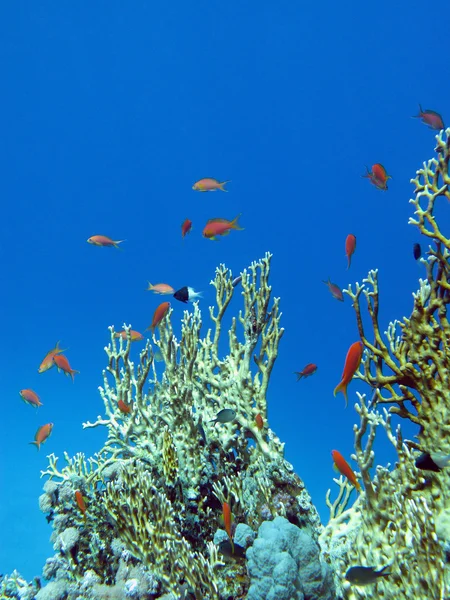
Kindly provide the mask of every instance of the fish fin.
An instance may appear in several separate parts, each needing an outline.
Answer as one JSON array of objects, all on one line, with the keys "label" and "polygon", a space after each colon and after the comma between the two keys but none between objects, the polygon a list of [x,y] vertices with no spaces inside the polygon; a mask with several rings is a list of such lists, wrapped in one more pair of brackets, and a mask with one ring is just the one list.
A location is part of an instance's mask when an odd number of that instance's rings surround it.
[{"label": "fish fin", "polygon": [[81,372],[77,370],[71,370],[70,372],[70,376],[71,376],[73,383],[74,381],[74,376],[75,374],[79,374]]},{"label": "fish fin", "polygon": [[391,564],[393,563],[386,565],[374,573],[377,575],[381,577],[387,577],[391,575],[391,572],[384,572],[393,565]]},{"label": "fish fin", "polygon": [[303,374],[300,372],[295,372],[293,373],[297,375],[297,381],[298,381],[303,378]]},{"label": "fish fin", "polygon": [[243,213],[239,213],[232,221],[231,220],[230,227],[236,230],[242,230],[245,228],[240,227],[238,221],[242,214]]},{"label": "fish fin", "polygon": [[120,243],[127,241],[125,240],[117,240],[116,242],[115,240],[113,245],[115,248],[123,250],[124,249],[119,246],[119,244],[122,244]]},{"label": "fish fin", "polygon": [[351,255],[348,256],[348,262],[346,271],[347,269],[348,271],[351,265]]},{"label": "fish fin", "polygon": [[38,452],[40,449],[40,444],[38,442],[34,441],[33,441],[28,444],[32,445],[36,445]]},{"label": "fish fin", "polygon": [[346,409],[348,405],[347,386],[348,384],[344,382],[340,382],[336,387],[334,390],[334,395],[335,397],[340,390],[343,394],[345,399],[345,405]]},{"label": "fish fin", "polygon": [[219,185],[219,189],[224,192],[229,192],[223,187],[228,183],[232,181],[230,180],[225,180],[227,181],[220,182]]}]

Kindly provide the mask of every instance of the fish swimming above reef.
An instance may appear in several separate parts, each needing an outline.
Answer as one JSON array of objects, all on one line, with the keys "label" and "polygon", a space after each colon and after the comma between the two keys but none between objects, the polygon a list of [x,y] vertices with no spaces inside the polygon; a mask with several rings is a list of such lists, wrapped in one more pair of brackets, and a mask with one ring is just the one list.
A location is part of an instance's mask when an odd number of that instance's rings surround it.
[{"label": "fish swimming above reef", "polygon": [[186,218],[184,222],[182,223],[181,228],[182,238],[184,238],[192,229],[192,222],[190,219]]},{"label": "fish swimming above reef", "polygon": [[171,286],[169,285],[164,283],[160,283],[153,285],[149,282],[148,281],[148,286],[147,291],[150,291],[156,294],[165,295],[173,294],[176,290]]},{"label": "fish swimming above reef", "polygon": [[224,236],[229,234],[232,229],[237,230],[241,230],[245,229],[239,226],[238,220],[241,215],[239,213],[234,219],[230,221],[226,219],[222,218],[215,218],[208,220],[203,230],[203,237],[208,238],[206,239],[216,240],[218,236]]},{"label": "fish swimming above reef", "polygon": [[87,241],[89,244],[101,247],[112,247],[119,248],[119,244],[127,240],[113,240],[107,236],[101,235],[95,235],[90,237]]},{"label": "fish swimming above reef", "polygon": [[370,182],[376,187],[381,190],[388,191],[387,180],[393,177],[387,174],[386,169],[379,163],[377,163],[372,166],[372,171],[366,166],[367,173],[361,177],[365,178],[369,178]]},{"label": "fish swimming above reef", "polygon": [[373,567],[355,566],[349,568],[346,573],[345,577],[352,585],[356,585],[361,586],[368,585],[376,582],[379,578],[384,577],[389,577],[390,573],[385,572],[389,565],[377,570]]},{"label": "fish swimming above reef", "polygon": [[334,397],[340,391],[344,394],[346,408],[348,404],[347,387],[353,378],[360,365],[364,348],[362,343],[359,341],[352,344],[349,349],[346,356],[342,377],[340,382],[334,390]]},{"label": "fish swimming above reef", "polygon": [[347,259],[348,264],[347,265],[347,270],[350,268],[351,264],[351,259],[356,249],[356,236],[352,234],[349,234],[346,239],[345,244],[345,252]]},{"label": "fish swimming above reef", "polygon": [[154,331],[156,327],[158,327],[164,318],[167,314],[171,306],[170,302],[162,302],[155,310],[153,316],[151,325],[146,329]]},{"label": "fish swimming above reef", "polygon": [[419,469],[437,472],[439,472],[450,464],[450,455],[439,452],[424,452],[417,458],[415,462],[415,466]]},{"label": "fish swimming above reef", "polygon": [[74,375],[79,373],[79,370],[72,369],[66,356],[62,354],[58,354],[53,357],[53,360],[56,366],[57,366],[58,372],[62,372],[66,375],[71,377],[74,383]]},{"label": "fish swimming above reef", "polygon": [[236,415],[236,411],[232,409],[223,409],[219,411],[214,419],[210,420],[210,422],[218,423],[222,423],[222,424],[231,422],[235,419]]},{"label": "fish swimming above reef", "polygon": [[421,256],[421,247],[419,243],[415,243],[413,246],[413,256],[415,260],[418,260]]},{"label": "fish swimming above reef", "polygon": [[[134,330],[130,330],[129,332],[130,334],[130,338],[131,342],[141,341],[145,338],[144,337],[141,333]],[[121,338],[124,340],[128,339],[127,338],[127,333],[124,329],[122,331],[114,333],[114,337],[117,338]]]},{"label": "fish swimming above reef", "polygon": [[309,363],[304,367],[302,371],[296,372],[293,373],[297,375],[297,381],[301,380],[300,379],[308,377],[314,374],[317,370],[317,365],[313,363]]},{"label": "fish swimming above reef", "polygon": [[29,389],[24,389],[19,391],[19,393],[22,398],[24,401],[26,403],[37,408],[43,405],[40,401],[40,399],[38,395],[33,390]]},{"label": "fish swimming above reef", "polygon": [[174,293],[173,297],[183,303],[194,302],[198,298],[202,298],[202,292],[196,292],[192,287],[184,286]]},{"label": "fish swimming above reef", "polygon": [[47,440],[51,433],[54,425],[53,423],[48,423],[38,428],[37,432],[36,432],[34,441],[29,443],[36,445],[37,449],[40,450],[40,446]]},{"label": "fish swimming above reef", "polygon": [[419,113],[411,118],[417,118],[421,119],[424,124],[428,125],[429,128],[433,130],[440,130],[445,129],[444,123],[441,115],[435,111],[427,109],[424,111],[419,103]]},{"label": "fish swimming above reef", "polygon": [[242,275],[240,275],[238,276],[232,280],[231,284],[234,289],[236,287],[241,283],[242,279]]},{"label": "fish swimming above reef", "polygon": [[193,191],[208,192],[213,192],[219,190],[225,192],[229,191],[224,188],[225,184],[229,183],[231,180],[222,181],[222,182],[214,178],[203,178],[194,183],[192,187]]},{"label": "fish swimming above reef", "polygon": [[52,368],[55,364],[53,360],[53,357],[58,354],[62,353],[67,349],[61,349],[59,345],[59,340],[56,345],[52,350],[48,351],[40,365],[37,372],[42,373]]},{"label": "fish swimming above reef", "polygon": [[334,464],[337,470],[348,479],[351,484],[356,488],[358,492],[361,492],[361,486],[356,477],[355,473],[347,462],[341,454],[341,453],[336,450],[334,450],[331,452]]},{"label": "fish swimming above reef", "polygon": [[343,293],[342,291],[337,284],[331,282],[330,278],[328,278],[328,281],[323,280],[323,283],[327,285],[332,296],[337,300],[343,302],[344,300]]}]

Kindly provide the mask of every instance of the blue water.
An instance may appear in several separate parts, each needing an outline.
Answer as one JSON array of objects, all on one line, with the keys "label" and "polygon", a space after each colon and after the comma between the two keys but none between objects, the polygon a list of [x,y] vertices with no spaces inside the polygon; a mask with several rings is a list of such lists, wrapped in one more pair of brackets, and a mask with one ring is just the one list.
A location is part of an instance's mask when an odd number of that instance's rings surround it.
[{"label": "blue water", "polygon": [[[412,244],[421,239],[407,221],[412,212],[410,179],[434,150],[434,132],[409,117],[417,113],[419,102],[450,120],[450,82],[445,25],[450,19],[449,2],[376,2],[224,2],[201,0],[192,2],[3,3],[0,7],[0,60],[2,65],[1,172],[0,197],[1,323],[0,375],[3,423],[0,439],[0,573],[18,569],[27,579],[39,574],[46,557],[51,555],[50,528],[38,507],[47,453],[92,454],[103,444],[106,431],[82,430],[81,423],[102,413],[103,405],[97,390],[107,360],[102,348],[108,343],[108,325],[132,324],[134,329],[145,330],[161,298],[146,292],[147,280],[203,290],[204,324],[214,296],[210,283],[217,265],[223,262],[236,273],[269,250],[274,254],[271,277],[274,295],[280,296],[285,332],[269,389],[269,424],[286,444],[286,455],[305,482],[325,522],[328,517],[324,499],[333,477],[330,451],[335,448],[347,457],[352,452],[355,392],[364,388],[353,381],[347,411],[342,396],[333,397],[349,345],[359,338],[349,298],[342,304],[333,299],[321,281],[329,277],[343,287],[365,277],[369,269],[380,268],[382,328],[411,311],[412,296],[423,270],[412,258]],[[74,382],[53,370],[39,376],[37,369],[43,357],[60,339],[72,366],[80,371]],[[200,231],[210,217],[234,218],[241,211],[243,228],[216,243],[203,238]],[[386,193],[361,178],[366,166],[380,161],[392,176]],[[208,176],[231,180],[228,193],[197,194],[190,188],[197,179]],[[124,240],[123,251],[89,246],[85,240],[96,233]],[[53,434],[39,452],[30,444],[39,425],[54,421]],[[34,388],[44,405],[37,411],[22,402],[18,393],[21,388]],[[348,232],[357,236],[357,249],[348,272],[343,246]],[[380,432],[376,460],[382,465],[394,457]],[[318,373],[298,383],[294,373],[310,362],[318,363]],[[193,221],[193,232],[182,242],[179,227],[187,216]],[[184,306],[174,300],[172,320],[177,333]],[[438,207],[441,227],[448,226],[449,206]]]}]

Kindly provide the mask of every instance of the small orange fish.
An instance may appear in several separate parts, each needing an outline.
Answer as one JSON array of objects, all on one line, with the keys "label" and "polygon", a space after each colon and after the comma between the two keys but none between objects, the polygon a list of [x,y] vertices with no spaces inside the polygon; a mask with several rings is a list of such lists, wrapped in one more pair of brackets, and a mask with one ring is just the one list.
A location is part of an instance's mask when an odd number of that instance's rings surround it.
[{"label": "small orange fish", "polygon": [[222,506],[223,512],[223,518],[225,529],[228,535],[232,548],[232,553],[234,553],[234,544],[232,536],[232,515],[230,506],[228,502],[224,502]]},{"label": "small orange fish", "polygon": [[264,426],[264,420],[260,413],[258,413],[255,418],[255,421],[256,425],[259,430],[262,430]]},{"label": "small orange fish", "polygon": [[125,414],[129,414],[131,411],[131,405],[127,404],[121,399],[118,402],[118,407],[121,412]]},{"label": "small orange fish", "polygon": [[241,215],[239,214],[236,218],[231,221],[226,219],[218,218],[210,219],[205,226],[203,232],[203,236],[207,238],[212,240],[216,240],[216,236],[221,236],[228,235],[232,229],[238,230],[242,230],[245,228],[239,227],[238,220]]},{"label": "small orange fish", "polygon": [[297,375],[297,380],[298,382],[301,378],[305,378],[314,374],[317,370],[317,365],[313,363],[310,363],[305,366],[303,370],[299,372],[295,372],[293,373]]},{"label": "small orange fish", "polygon": [[419,103],[419,114],[411,118],[420,118],[427,126],[433,130],[440,130],[445,129],[444,123],[442,118],[440,114],[432,110],[423,110]]},{"label": "small orange fish", "polygon": [[164,283],[161,283],[153,285],[149,282],[148,281],[148,286],[147,291],[151,291],[155,293],[155,294],[166,295],[172,295],[175,291],[175,289],[169,285]]},{"label": "small orange fish", "polygon": [[119,244],[127,240],[114,240],[106,236],[102,235],[95,235],[88,238],[87,242],[90,244],[101,247],[112,247],[119,248]]},{"label": "small orange fish", "polygon": [[34,441],[29,443],[36,445],[37,449],[40,450],[40,446],[47,440],[51,433],[53,428],[54,423],[48,423],[38,428],[37,432],[36,432]]},{"label": "small orange fish", "polygon": [[365,178],[369,178],[372,184],[379,189],[384,191],[388,191],[387,180],[393,177],[387,174],[386,169],[379,163],[377,163],[372,166],[372,171],[366,166],[367,173],[361,177]]},{"label": "small orange fish", "polygon": [[346,239],[345,244],[345,251],[347,258],[348,263],[347,266],[347,271],[350,267],[351,263],[351,258],[354,253],[356,249],[356,236],[352,234],[349,234]]},{"label": "small orange fish", "polygon": [[42,373],[50,369],[54,366],[53,357],[56,355],[61,353],[66,350],[59,347],[59,340],[55,347],[46,354],[38,370],[39,373]]},{"label": "small orange fish", "polygon": [[161,322],[167,314],[171,306],[170,302],[162,302],[156,309],[153,316],[152,323],[147,329],[147,330],[151,329],[152,331],[159,326]]},{"label": "small orange fish", "polygon": [[33,390],[29,389],[24,389],[19,391],[19,393],[22,398],[24,402],[32,406],[39,407],[43,405],[40,401],[39,397]]},{"label": "small orange fish", "polygon": [[212,178],[203,178],[195,183],[192,187],[193,190],[203,192],[207,192],[219,190],[226,192],[228,191],[223,187],[232,180],[228,180],[221,182],[219,180]]},{"label": "small orange fish", "polygon": [[[144,339],[144,336],[140,333],[136,331],[132,330],[130,330],[130,334],[131,342],[133,342],[140,341]],[[121,337],[122,339],[126,340],[127,338],[126,332],[127,331],[123,330],[122,331],[114,333],[114,337],[117,338]]]},{"label": "small orange fish", "polygon": [[86,504],[81,492],[77,489],[75,492],[75,499],[78,506],[78,507],[82,513],[85,520],[86,520]]},{"label": "small orange fish", "polygon": [[364,348],[362,343],[359,340],[351,345],[346,356],[343,374],[340,382],[334,391],[334,397],[340,390],[344,395],[346,408],[348,404],[347,387],[351,381],[360,365]]},{"label": "small orange fish", "polygon": [[191,231],[192,227],[192,221],[186,218],[184,222],[182,223],[181,228],[182,238],[183,238]]},{"label": "small orange fish", "polygon": [[342,291],[337,284],[331,282],[330,278],[329,277],[328,281],[323,281],[328,287],[330,292],[335,299],[342,302],[344,301],[343,293]]},{"label": "small orange fish", "polygon": [[333,450],[331,454],[333,458],[334,463],[338,471],[348,479],[352,485],[356,488],[358,492],[361,492],[361,486],[357,479],[355,474],[350,466],[343,457],[337,450]]},{"label": "small orange fish", "polygon": [[71,376],[73,383],[74,381],[74,375],[80,371],[72,369],[67,358],[62,354],[53,356],[53,360],[59,372],[61,371],[65,373],[66,375]]}]

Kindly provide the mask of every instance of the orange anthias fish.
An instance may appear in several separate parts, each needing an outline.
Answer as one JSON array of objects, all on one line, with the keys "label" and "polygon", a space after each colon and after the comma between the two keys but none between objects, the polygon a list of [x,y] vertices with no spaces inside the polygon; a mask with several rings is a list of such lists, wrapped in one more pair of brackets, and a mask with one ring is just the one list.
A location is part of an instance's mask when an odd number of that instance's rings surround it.
[{"label": "orange anthias fish", "polygon": [[86,506],[85,501],[82,495],[81,491],[77,490],[75,492],[75,499],[78,506],[78,507],[83,515],[83,516],[86,521]]},{"label": "orange anthias fish", "polygon": [[54,366],[53,357],[56,355],[61,353],[66,350],[59,347],[59,340],[55,347],[47,353],[42,362],[38,370],[39,373],[42,373],[50,369]]},{"label": "orange anthias fish", "polygon": [[125,414],[129,414],[131,411],[131,406],[130,404],[126,404],[121,398],[118,402],[118,407],[121,412]]},{"label": "orange anthias fish", "polygon": [[337,284],[331,282],[330,278],[329,277],[328,281],[323,281],[328,287],[330,292],[335,299],[342,302],[344,301],[343,293],[342,291]]},{"label": "orange anthias fish", "polygon": [[223,510],[223,518],[225,529],[230,541],[232,549],[232,553],[234,553],[234,544],[232,536],[232,515],[230,505],[228,502],[223,502],[222,508]]},{"label": "orange anthias fish", "polygon": [[334,391],[334,397],[340,391],[344,394],[345,402],[346,408],[348,404],[347,389],[348,385],[354,376],[361,362],[363,351],[363,344],[359,341],[351,345],[346,356],[343,374],[340,382]]},{"label": "orange anthias fish", "polygon": [[73,383],[74,381],[74,375],[80,371],[72,369],[67,358],[62,353],[53,357],[53,360],[56,366],[57,366],[58,372],[63,371],[67,376],[71,376]]},{"label": "orange anthias fish", "polygon": [[238,230],[242,230],[244,229],[238,225],[238,220],[241,215],[239,214],[236,218],[231,221],[225,219],[219,218],[210,219],[205,226],[203,232],[203,236],[207,238],[212,240],[216,240],[216,236],[221,236],[228,235],[232,229]]},{"label": "orange anthias fish", "polygon": [[119,248],[119,244],[127,240],[114,240],[106,236],[102,235],[95,235],[88,238],[87,242],[90,244],[101,247],[112,247]]},{"label": "orange anthias fish", "polygon": [[366,166],[367,173],[361,177],[365,178],[369,178],[372,184],[379,189],[384,191],[388,191],[387,180],[393,177],[387,174],[386,169],[381,164],[377,163],[372,166],[372,171]]},{"label": "orange anthias fish", "polygon": [[264,420],[261,414],[259,412],[255,417],[255,421],[256,425],[259,430],[262,430],[264,426]]},{"label": "orange anthias fish", "polygon": [[155,294],[166,295],[173,295],[175,291],[175,289],[169,285],[164,283],[161,283],[153,285],[149,282],[148,281],[148,286],[147,291],[151,291],[155,293]]},{"label": "orange anthias fish", "polygon": [[440,114],[432,110],[423,110],[419,103],[419,114],[412,117],[413,118],[420,118],[422,121],[424,123],[434,130],[440,130],[445,129],[444,123],[442,118]]},{"label": "orange anthias fish", "polygon": [[347,258],[348,263],[347,266],[347,270],[350,268],[351,264],[351,258],[354,253],[356,249],[356,236],[352,234],[349,234],[346,239],[345,244],[345,251]]},{"label": "orange anthias fish", "polygon": [[48,423],[38,428],[38,429],[35,435],[35,440],[29,443],[36,445],[37,449],[40,450],[40,446],[47,440],[51,433],[53,428],[54,423]]},{"label": "orange anthias fish", "polygon": [[221,182],[219,180],[212,178],[203,178],[196,182],[192,187],[193,190],[203,192],[207,192],[219,190],[227,193],[227,190],[223,187],[232,180],[228,180]]},{"label": "orange anthias fish", "polygon": [[297,381],[301,380],[300,379],[308,377],[314,374],[317,370],[317,365],[313,363],[309,363],[304,367],[302,371],[293,373],[297,375]]},{"label": "orange anthias fish", "polygon": [[29,389],[24,389],[19,391],[19,393],[22,398],[24,402],[32,406],[39,407],[43,405],[40,401],[39,397],[33,390]]},{"label": "orange anthias fish", "polygon": [[358,492],[361,492],[361,486],[357,479],[355,474],[350,466],[343,457],[337,450],[333,450],[332,455],[334,463],[338,471],[348,479],[352,485],[356,488]]},{"label": "orange anthias fish", "polygon": [[191,231],[192,227],[192,221],[188,219],[185,219],[181,226],[181,230],[182,238],[183,238]]},{"label": "orange anthias fish", "polygon": [[162,302],[156,309],[153,316],[152,323],[147,329],[154,331],[155,328],[159,326],[161,322],[167,314],[171,306],[170,302]]},{"label": "orange anthias fish", "polygon": [[[130,335],[131,341],[132,342],[140,341],[144,339],[144,336],[140,333],[136,331],[132,330],[129,331]],[[114,337],[117,338],[121,338],[125,340],[127,339],[127,335],[125,330],[122,330],[122,331],[114,333]]]}]

